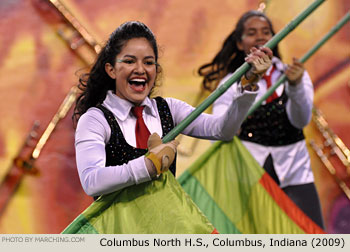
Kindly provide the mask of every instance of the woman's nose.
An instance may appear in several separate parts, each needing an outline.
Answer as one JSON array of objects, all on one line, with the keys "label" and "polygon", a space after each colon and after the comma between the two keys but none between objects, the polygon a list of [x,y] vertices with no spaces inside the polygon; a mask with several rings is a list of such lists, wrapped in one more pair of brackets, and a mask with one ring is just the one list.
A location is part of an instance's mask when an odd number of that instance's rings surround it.
[{"label": "woman's nose", "polygon": [[146,73],[145,72],[144,65],[142,62],[137,62],[135,68],[135,73],[142,74]]},{"label": "woman's nose", "polygon": [[257,33],[256,39],[258,40],[262,40],[266,38],[265,37],[264,34],[261,33]]},{"label": "woman's nose", "polygon": [[267,33],[262,32],[258,32],[257,35],[256,39],[258,40],[262,40],[266,41],[269,40],[269,35],[265,34]]}]

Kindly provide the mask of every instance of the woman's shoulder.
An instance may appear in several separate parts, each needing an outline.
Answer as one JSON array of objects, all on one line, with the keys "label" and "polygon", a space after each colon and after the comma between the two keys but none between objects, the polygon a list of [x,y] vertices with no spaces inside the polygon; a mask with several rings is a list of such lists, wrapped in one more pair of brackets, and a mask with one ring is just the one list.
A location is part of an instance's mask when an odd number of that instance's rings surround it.
[{"label": "woman's shoulder", "polygon": [[193,107],[184,101],[181,100],[176,98],[170,97],[163,97],[163,98],[167,104],[170,111],[172,115],[186,111],[189,109],[193,109]]},{"label": "woman's shoulder", "polygon": [[221,79],[218,86],[219,86],[225,83],[233,74],[234,73],[229,73]]},{"label": "woman's shoulder", "polygon": [[92,107],[88,109],[82,116],[91,117],[99,117],[103,116],[104,117],[103,111],[100,108],[96,107]]},{"label": "woman's shoulder", "polygon": [[151,99],[150,100],[153,106],[160,102],[166,102],[169,106],[174,103],[184,102],[179,99],[171,97],[166,97],[158,96],[156,97],[155,97]]},{"label": "woman's shoulder", "polygon": [[169,106],[169,107],[174,106],[181,105],[179,106],[184,105],[189,105],[186,102],[176,98],[170,97],[165,97],[167,98],[163,98],[167,103]]},{"label": "woman's shoulder", "polygon": [[100,109],[96,107],[91,107],[79,118],[78,122],[78,126],[83,124],[84,125],[99,122],[103,124],[106,122],[106,119],[101,109]]}]

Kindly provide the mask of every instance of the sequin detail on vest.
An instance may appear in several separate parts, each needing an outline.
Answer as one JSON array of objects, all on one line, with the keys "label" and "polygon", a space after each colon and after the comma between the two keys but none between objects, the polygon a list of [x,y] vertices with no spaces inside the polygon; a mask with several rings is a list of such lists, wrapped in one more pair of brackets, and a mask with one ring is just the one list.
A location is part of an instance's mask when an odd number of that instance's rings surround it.
[{"label": "sequin detail on vest", "polygon": [[[111,134],[109,142],[105,145],[106,153],[106,166],[112,166],[121,165],[127,163],[132,160],[144,155],[147,153],[147,149],[142,149],[136,148],[132,146],[127,143],[119,126],[112,112],[103,106],[101,105],[96,106],[103,112],[106,119],[108,123],[111,128]],[[157,106],[161,122],[162,129],[163,133],[163,137],[171,131],[174,127],[174,125],[171,113],[167,103],[164,99],[160,97],[156,97]],[[175,176],[176,170],[176,156],[173,163],[169,169]]]},{"label": "sequin detail on vest", "polygon": [[239,135],[240,139],[256,143],[267,146],[282,146],[295,143],[305,138],[302,130],[294,127],[290,122],[287,115],[286,110],[286,105],[288,98],[287,94],[283,92],[282,96],[265,105],[261,105],[252,115],[248,117],[241,127],[241,131]]}]

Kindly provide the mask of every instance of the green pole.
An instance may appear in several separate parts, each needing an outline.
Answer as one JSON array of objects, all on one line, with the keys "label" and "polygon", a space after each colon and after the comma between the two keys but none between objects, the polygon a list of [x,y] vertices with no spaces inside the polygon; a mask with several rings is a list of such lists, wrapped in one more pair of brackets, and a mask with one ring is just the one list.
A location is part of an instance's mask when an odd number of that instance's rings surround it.
[{"label": "green pole", "polygon": [[[178,135],[193,121],[205,110],[219,97],[234,83],[241,78],[244,73],[249,70],[250,66],[246,61],[241,67],[239,67],[227,81],[217,89],[206,99],[194,110],[180,123],[173,129],[162,139],[163,143],[166,143],[174,139]],[[264,46],[272,49],[287,35],[318,7],[326,0],[316,0],[303,11],[288,24],[278,33],[273,36]]]},{"label": "green pole", "polygon": [[[350,13],[348,12],[327,34],[313,47],[303,56],[300,60],[301,63],[305,63],[321,46],[325,43],[339,30],[350,20]],[[270,87],[267,91],[249,110],[247,114],[247,116],[251,115],[275,90],[283,83],[288,79],[284,73],[277,81],[274,85]]]}]

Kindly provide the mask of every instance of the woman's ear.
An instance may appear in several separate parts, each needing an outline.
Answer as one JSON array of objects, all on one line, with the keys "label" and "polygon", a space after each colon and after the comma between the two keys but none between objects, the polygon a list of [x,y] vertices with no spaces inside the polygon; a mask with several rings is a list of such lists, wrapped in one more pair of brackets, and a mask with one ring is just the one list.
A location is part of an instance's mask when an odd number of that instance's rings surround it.
[{"label": "woman's ear", "polygon": [[117,79],[116,78],[115,68],[109,63],[106,63],[105,66],[105,70],[108,75],[113,79]]},{"label": "woman's ear", "polygon": [[242,51],[245,50],[243,48],[242,41],[237,41],[236,44],[237,48]]}]

